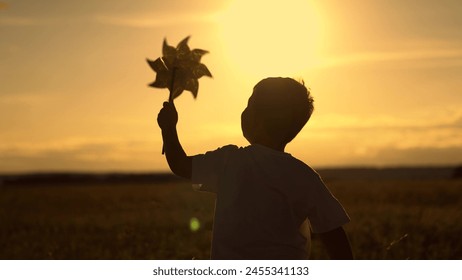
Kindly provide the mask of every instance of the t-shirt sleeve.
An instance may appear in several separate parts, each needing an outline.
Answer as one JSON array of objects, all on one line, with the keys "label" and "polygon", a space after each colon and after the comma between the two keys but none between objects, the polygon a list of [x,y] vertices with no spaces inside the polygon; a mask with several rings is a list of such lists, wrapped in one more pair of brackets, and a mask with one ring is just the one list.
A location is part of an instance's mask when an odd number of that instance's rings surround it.
[{"label": "t-shirt sleeve", "polygon": [[317,175],[315,187],[312,192],[310,201],[311,201],[308,211],[308,218],[310,222],[313,233],[320,233],[327,232],[344,225],[350,221],[350,218],[340,203],[333,195],[326,186],[319,176]]},{"label": "t-shirt sleeve", "polygon": [[217,192],[217,188],[220,178],[224,171],[226,164],[228,158],[230,153],[238,149],[238,147],[233,145],[229,145],[218,149],[214,151],[207,152],[204,154],[199,154],[192,157],[192,178],[193,188],[200,191]]}]

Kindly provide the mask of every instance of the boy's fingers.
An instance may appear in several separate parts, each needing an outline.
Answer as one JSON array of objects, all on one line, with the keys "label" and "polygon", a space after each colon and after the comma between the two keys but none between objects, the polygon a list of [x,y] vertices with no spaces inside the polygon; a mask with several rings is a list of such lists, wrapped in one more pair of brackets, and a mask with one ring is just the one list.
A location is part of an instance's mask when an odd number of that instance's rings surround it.
[{"label": "boy's fingers", "polygon": [[173,102],[167,102],[167,101],[163,103],[163,107],[165,108],[168,107],[175,108],[175,106]]},{"label": "boy's fingers", "polygon": [[173,102],[165,102],[164,105],[164,107],[169,108],[171,110],[176,112],[176,108]]}]

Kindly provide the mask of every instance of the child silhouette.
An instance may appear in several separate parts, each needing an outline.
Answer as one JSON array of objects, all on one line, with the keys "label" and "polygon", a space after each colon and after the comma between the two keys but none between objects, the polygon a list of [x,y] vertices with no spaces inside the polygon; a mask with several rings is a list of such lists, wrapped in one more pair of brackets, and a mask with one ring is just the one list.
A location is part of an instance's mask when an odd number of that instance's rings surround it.
[{"label": "child silhouette", "polygon": [[310,238],[301,234],[301,228],[305,221],[309,221],[312,231],[319,234],[331,259],[352,259],[352,252],[343,225],[349,222],[349,218],[341,205],[327,188],[317,173],[307,165],[284,151],[285,147],[300,131],[308,121],[313,111],[313,100],[310,93],[304,85],[290,78],[268,78],[259,82],[255,87],[241,118],[242,131],[250,146],[240,148],[231,144],[207,153],[187,157],[179,141],[176,128],[178,116],[173,103],[165,102],[158,116],[158,123],[161,129],[166,157],[171,170],[179,176],[190,179],[200,186],[199,190],[212,192],[217,194],[213,231],[211,259],[306,259],[309,255]]}]

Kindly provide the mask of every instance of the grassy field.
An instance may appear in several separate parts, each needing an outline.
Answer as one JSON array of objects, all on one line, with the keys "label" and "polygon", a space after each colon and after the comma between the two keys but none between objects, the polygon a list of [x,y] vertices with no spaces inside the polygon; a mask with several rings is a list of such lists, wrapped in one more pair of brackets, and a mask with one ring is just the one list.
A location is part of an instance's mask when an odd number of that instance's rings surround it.
[{"label": "grassy field", "polygon": [[[192,191],[190,184],[180,181],[167,181],[155,183],[137,182],[109,183],[101,182],[80,183],[0,185],[0,259],[208,259],[213,221],[214,195]],[[327,184],[349,212],[352,222],[345,227],[349,235],[357,259],[462,259],[462,180],[437,179],[361,180],[351,179],[326,179]],[[328,257],[315,235],[311,259],[324,259]],[[200,227],[197,231],[190,230],[190,222],[193,217],[199,219]]]}]

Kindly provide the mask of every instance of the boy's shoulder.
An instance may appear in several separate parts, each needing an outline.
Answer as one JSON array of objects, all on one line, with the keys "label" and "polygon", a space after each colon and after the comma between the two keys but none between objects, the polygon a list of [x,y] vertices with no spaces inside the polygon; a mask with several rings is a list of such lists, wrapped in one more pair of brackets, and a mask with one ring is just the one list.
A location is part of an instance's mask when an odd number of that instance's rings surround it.
[{"label": "boy's shoulder", "polygon": [[235,157],[233,158],[251,157],[262,165],[267,166],[273,164],[284,170],[289,174],[294,174],[303,175],[311,178],[312,179],[320,179],[319,174],[310,166],[308,164],[288,153],[279,151],[260,145],[252,145],[241,147],[231,144],[230,145],[226,145],[207,153],[213,153],[218,156],[222,156],[228,158]]},{"label": "boy's shoulder", "polygon": [[[218,148],[214,150],[210,150],[206,152],[203,154],[202,155],[211,156],[219,156],[226,157],[234,152],[238,151],[243,148],[241,148],[235,145],[231,144],[230,144]],[[200,153],[198,156],[202,156],[201,155]]]}]

